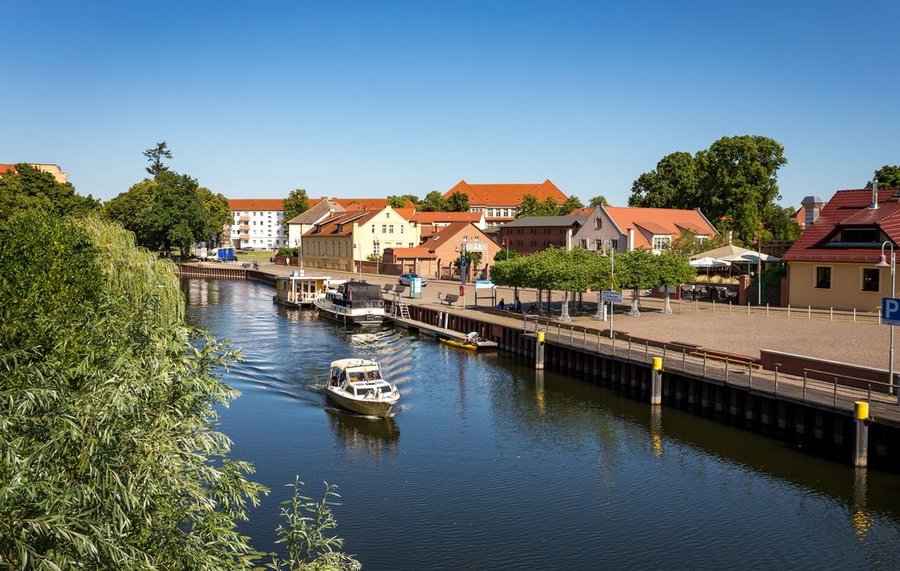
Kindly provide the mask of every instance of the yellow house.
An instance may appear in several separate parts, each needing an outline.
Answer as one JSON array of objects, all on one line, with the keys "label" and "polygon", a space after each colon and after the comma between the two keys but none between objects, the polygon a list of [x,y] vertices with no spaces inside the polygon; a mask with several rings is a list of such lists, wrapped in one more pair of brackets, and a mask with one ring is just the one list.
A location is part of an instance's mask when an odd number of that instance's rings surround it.
[{"label": "yellow house", "polygon": [[862,189],[838,191],[819,213],[806,221],[806,229],[782,258],[788,265],[788,303],[796,307],[832,308],[842,310],[879,311],[883,297],[898,297],[892,290],[891,268],[877,265],[883,253],[888,264],[900,238],[900,190],[876,190]]},{"label": "yellow house", "polygon": [[348,271],[355,271],[359,266],[353,262],[364,261],[381,255],[385,248],[413,247],[419,243],[419,228],[399,211],[389,206],[379,210],[363,211],[352,211],[337,213],[319,222],[302,235],[303,264],[307,267]]}]

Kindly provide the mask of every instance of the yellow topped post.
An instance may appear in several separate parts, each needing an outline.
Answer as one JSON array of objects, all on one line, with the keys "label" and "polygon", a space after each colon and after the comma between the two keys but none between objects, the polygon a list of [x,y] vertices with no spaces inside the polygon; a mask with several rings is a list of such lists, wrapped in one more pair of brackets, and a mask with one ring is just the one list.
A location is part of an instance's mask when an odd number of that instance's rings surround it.
[{"label": "yellow topped post", "polygon": [[537,334],[537,342],[541,344],[543,344],[545,340],[545,333],[542,331],[538,331]]},{"label": "yellow topped post", "polygon": [[867,420],[869,417],[869,403],[865,401],[854,401],[854,415],[857,420]]},{"label": "yellow topped post", "polygon": [[658,371],[662,370],[663,366],[661,357],[654,357],[652,360],[652,367],[654,371]]}]

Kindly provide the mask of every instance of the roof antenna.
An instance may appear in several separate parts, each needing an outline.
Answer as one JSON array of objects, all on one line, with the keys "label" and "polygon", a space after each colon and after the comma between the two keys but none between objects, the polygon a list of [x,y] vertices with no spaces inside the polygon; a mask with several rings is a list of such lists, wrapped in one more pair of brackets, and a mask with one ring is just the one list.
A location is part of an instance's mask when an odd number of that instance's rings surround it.
[{"label": "roof antenna", "polygon": [[872,183],[872,201],[868,209],[878,209],[878,183],[877,176],[874,176]]}]

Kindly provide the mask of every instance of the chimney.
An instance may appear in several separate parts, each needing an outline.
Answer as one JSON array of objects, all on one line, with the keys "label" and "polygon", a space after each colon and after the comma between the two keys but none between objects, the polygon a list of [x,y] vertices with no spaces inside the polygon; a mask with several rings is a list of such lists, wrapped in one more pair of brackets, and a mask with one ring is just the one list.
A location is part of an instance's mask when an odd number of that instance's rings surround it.
[{"label": "chimney", "polygon": [[878,185],[877,176],[873,178],[872,185],[872,201],[870,204],[869,209],[878,209]]},{"label": "chimney", "polygon": [[802,200],[801,205],[804,210],[804,229],[809,227],[816,222],[819,216],[821,208],[824,204],[824,202],[819,196],[807,196]]},{"label": "chimney", "polygon": [[627,228],[627,237],[626,252],[634,251],[634,228]]}]

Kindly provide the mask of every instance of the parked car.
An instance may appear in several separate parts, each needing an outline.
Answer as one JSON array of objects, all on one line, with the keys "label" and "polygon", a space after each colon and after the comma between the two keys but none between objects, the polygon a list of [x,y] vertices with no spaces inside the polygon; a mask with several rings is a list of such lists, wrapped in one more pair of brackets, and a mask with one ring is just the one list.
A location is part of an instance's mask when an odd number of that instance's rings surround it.
[{"label": "parked car", "polygon": [[398,279],[399,284],[407,286],[410,286],[412,278],[420,278],[422,287],[427,286],[427,281],[425,277],[414,273],[404,273],[399,276]]}]

